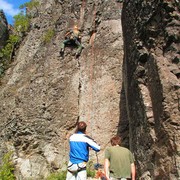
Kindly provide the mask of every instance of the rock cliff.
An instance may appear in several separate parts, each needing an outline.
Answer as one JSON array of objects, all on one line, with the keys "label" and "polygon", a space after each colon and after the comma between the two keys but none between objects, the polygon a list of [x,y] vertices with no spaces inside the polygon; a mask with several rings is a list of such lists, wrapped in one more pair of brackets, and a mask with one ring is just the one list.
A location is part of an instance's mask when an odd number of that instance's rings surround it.
[{"label": "rock cliff", "polygon": [[[13,62],[1,81],[0,92],[0,156],[9,151],[13,151],[13,160],[15,164],[15,171],[17,179],[44,179],[51,172],[65,168],[68,160],[68,136],[74,132],[77,121],[84,120],[88,125],[87,133],[95,139],[101,146],[102,150],[99,154],[99,159],[102,163],[104,150],[109,144],[109,140],[113,135],[118,134],[122,136],[123,144],[131,149],[135,156],[137,168],[137,179],[170,179],[178,179],[179,175],[178,169],[179,165],[179,112],[180,108],[179,91],[180,84],[179,79],[180,72],[179,65],[179,1],[170,1],[166,0],[160,1],[153,0],[149,1],[141,0],[124,0],[122,9],[122,1],[108,0],[69,1],[56,0],[39,0],[39,5],[27,12],[31,17],[31,26],[29,31],[14,54]],[[64,36],[68,29],[72,28],[76,23],[81,30],[83,50],[79,58],[75,58],[76,46],[69,46],[65,48],[64,58],[59,55],[60,43],[64,40]],[[96,162],[95,155],[92,151],[90,158]]]},{"label": "rock cliff", "polygon": [[4,46],[8,38],[8,26],[6,18],[3,11],[1,9],[0,12],[0,48],[1,50]]},{"label": "rock cliff", "polygon": [[179,154],[180,146],[180,134],[179,130],[180,110],[180,54],[179,56],[180,48],[180,26],[179,1],[138,1],[134,0],[124,2],[122,17],[122,23],[124,38],[124,53],[123,76],[125,96],[126,98],[127,116],[129,120],[129,136],[131,148],[135,154],[137,160],[138,170],[138,174],[141,175],[142,179],[170,179],[178,179],[179,173],[178,168],[180,164]]},{"label": "rock cliff", "polygon": [[[74,131],[77,121],[82,120],[86,121],[88,125],[88,134],[94,138],[104,149],[108,143],[112,135],[116,134],[119,121],[119,106],[121,87],[123,55],[123,47],[121,21],[120,5],[114,1],[106,1],[102,0],[94,1],[61,1],[41,0],[39,6],[27,13],[34,14],[31,20],[31,29],[19,47],[15,54],[14,61],[2,80],[2,85],[0,88],[0,97],[1,105],[0,109],[1,129],[1,146],[14,151],[14,162],[16,162],[16,175],[18,179],[39,178],[46,177],[49,172],[58,169],[64,169],[68,160],[68,135]],[[60,44],[64,39],[65,32],[76,24],[81,28],[82,43],[84,47],[80,57],[77,60],[74,55],[76,51],[76,47],[66,47],[65,50],[64,58],[59,56]],[[54,35],[49,43],[46,40],[48,32],[54,32]],[[99,155],[99,159],[103,160],[103,150]],[[94,152],[91,159],[95,158]]]}]

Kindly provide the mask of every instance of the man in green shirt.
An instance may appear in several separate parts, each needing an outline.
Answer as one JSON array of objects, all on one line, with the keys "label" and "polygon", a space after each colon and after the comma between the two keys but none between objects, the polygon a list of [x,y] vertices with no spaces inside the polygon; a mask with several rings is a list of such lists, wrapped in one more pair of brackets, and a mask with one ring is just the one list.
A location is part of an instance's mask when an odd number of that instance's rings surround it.
[{"label": "man in green shirt", "polygon": [[126,148],[120,146],[121,140],[119,136],[116,136],[111,139],[111,143],[112,147],[108,147],[105,151],[105,156],[104,169],[106,176],[108,180],[125,180],[130,179],[135,180],[135,168],[134,159],[132,153]]}]

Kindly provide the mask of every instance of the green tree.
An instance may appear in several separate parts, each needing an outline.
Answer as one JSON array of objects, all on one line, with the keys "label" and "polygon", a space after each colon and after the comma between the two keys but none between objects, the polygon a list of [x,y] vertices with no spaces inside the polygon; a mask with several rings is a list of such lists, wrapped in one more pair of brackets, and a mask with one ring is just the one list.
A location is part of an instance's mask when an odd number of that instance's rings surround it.
[{"label": "green tree", "polygon": [[20,39],[20,37],[16,35],[12,35],[14,34],[10,35],[6,45],[2,50],[1,48],[0,55],[0,78],[4,73],[4,72],[8,67],[8,66],[11,61],[15,46],[19,43]]},{"label": "green tree", "polygon": [[[8,40],[4,48],[0,50],[0,78],[4,73],[4,72],[8,67],[12,59],[12,57],[14,50],[20,42],[22,39],[22,38],[29,29],[30,25],[30,19],[23,11],[18,14],[14,16],[14,21],[15,19],[14,26],[14,30],[12,35],[10,35]],[[38,2],[32,2],[34,3],[29,3],[25,5],[29,7],[30,8],[31,8],[38,5]],[[22,6],[23,8],[23,5]]]},{"label": "green tree", "polygon": [[37,1],[29,1],[31,2],[27,2],[23,4],[18,8],[22,9],[27,8],[29,10],[33,10],[31,9],[35,8],[37,13],[38,15],[38,8],[37,7],[39,6],[39,2]]},{"label": "green tree", "polygon": [[22,9],[26,7],[30,9],[28,10],[32,10],[34,7],[38,8],[36,7],[39,6],[39,2],[37,1],[29,1],[31,2],[27,2],[19,6],[21,7],[18,8]]},{"label": "green tree", "polygon": [[6,45],[2,50],[1,52],[1,56],[2,56],[6,59],[8,60],[11,59],[12,54],[15,46],[20,40],[20,37],[16,35],[10,35]]},{"label": "green tree", "polygon": [[14,27],[15,31],[19,34],[23,34],[24,36],[24,33],[28,31],[30,26],[30,19],[22,12],[20,12],[20,13],[14,16],[14,21],[15,19],[14,25]]}]

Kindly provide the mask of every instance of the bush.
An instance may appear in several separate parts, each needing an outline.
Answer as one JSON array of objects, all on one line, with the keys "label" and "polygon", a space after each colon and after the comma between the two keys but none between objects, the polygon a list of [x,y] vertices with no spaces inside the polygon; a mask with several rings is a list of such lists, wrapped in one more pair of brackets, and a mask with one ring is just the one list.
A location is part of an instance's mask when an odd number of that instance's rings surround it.
[{"label": "bush", "polygon": [[5,154],[3,158],[2,165],[0,167],[0,180],[14,180],[15,178],[14,173],[13,175],[14,169],[13,164],[11,160],[12,154],[12,152],[8,152],[10,153]]}]

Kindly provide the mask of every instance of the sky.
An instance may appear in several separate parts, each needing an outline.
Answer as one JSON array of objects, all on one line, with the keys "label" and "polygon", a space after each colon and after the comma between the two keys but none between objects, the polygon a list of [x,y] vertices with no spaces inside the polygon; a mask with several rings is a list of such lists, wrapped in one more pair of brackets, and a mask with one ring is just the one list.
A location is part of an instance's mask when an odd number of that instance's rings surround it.
[{"label": "sky", "polygon": [[0,10],[1,8],[4,12],[6,16],[8,23],[9,24],[13,24],[13,16],[14,16],[20,12],[19,6],[25,3],[31,1],[29,0],[0,0]]}]

